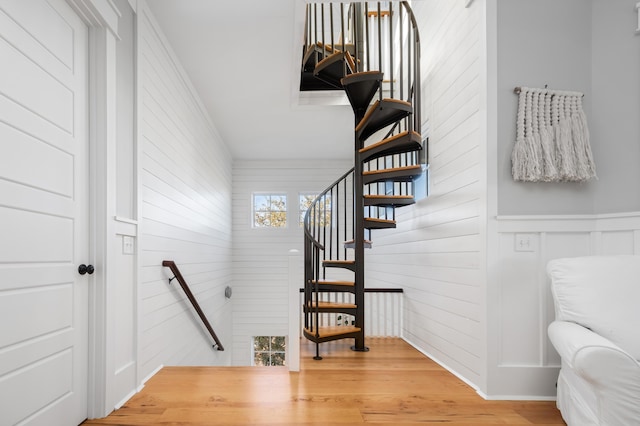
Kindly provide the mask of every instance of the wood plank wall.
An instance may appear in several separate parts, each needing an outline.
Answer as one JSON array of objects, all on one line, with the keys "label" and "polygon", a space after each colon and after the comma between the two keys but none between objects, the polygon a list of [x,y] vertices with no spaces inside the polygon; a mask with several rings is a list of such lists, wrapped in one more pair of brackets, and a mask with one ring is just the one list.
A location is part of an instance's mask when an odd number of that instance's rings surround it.
[{"label": "wood plank wall", "polygon": [[231,349],[231,301],[224,297],[224,289],[232,281],[231,262],[231,156],[212,123],[180,64],[144,2],[140,2],[138,13],[139,114],[139,145],[140,234],[139,333],[140,378],[146,377],[162,365],[226,365],[230,363],[230,350],[220,352],[212,349],[212,342],[177,284],[168,285],[169,270],[161,266],[163,259],[175,261],[223,344]]}]

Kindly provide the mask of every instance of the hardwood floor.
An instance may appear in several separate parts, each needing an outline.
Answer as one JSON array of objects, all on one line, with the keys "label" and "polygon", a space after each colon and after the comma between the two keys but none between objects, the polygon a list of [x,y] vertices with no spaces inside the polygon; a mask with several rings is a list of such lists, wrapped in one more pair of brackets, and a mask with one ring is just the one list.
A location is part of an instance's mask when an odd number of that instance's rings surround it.
[{"label": "hardwood floor", "polygon": [[476,426],[505,425],[565,425],[553,402],[511,401],[485,401],[468,386],[400,339],[385,338],[377,339],[367,339],[370,351],[366,353],[349,351],[352,340],[326,343],[320,346],[325,360],[313,361],[313,345],[302,343],[301,373],[291,373],[283,367],[166,367],[148,381],[142,392],[134,396],[127,404],[104,419],[85,421],[84,425],[347,425],[373,424],[408,425],[442,424]]}]

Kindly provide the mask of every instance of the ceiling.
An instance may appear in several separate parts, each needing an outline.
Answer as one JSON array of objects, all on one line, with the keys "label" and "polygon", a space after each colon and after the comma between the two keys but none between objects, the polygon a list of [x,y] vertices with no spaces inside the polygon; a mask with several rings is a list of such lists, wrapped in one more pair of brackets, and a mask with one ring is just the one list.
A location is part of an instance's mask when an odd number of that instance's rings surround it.
[{"label": "ceiling", "polygon": [[317,105],[321,103],[335,103],[338,95],[298,93],[304,12],[304,0],[150,0],[148,4],[203,102],[213,122],[235,159],[301,159],[314,158],[326,160],[337,159],[351,159],[353,155],[353,113],[348,105]]}]

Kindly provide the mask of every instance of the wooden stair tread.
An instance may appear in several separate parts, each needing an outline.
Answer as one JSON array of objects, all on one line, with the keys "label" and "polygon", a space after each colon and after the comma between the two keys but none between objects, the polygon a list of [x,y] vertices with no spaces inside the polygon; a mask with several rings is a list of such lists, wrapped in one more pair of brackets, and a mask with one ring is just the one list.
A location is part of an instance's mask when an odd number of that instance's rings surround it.
[{"label": "wooden stair tread", "polygon": [[[318,328],[319,337],[322,338],[337,336],[359,332],[361,330],[359,327],[351,326],[322,326]],[[304,328],[305,332],[311,335],[315,335],[315,329]]]},{"label": "wooden stair tread", "polygon": [[[342,89],[341,79],[346,75],[354,72],[355,65],[353,58],[349,52],[336,51],[323,59],[316,64],[313,74],[315,77],[328,83],[338,88]],[[345,60],[348,65],[346,70],[344,64]]]},{"label": "wooden stair tread", "polygon": [[382,80],[383,73],[376,71],[361,71],[363,72],[354,73],[344,77],[342,80],[342,84],[345,86],[355,83],[364,81],[377,80],[383,81]]},{"label": "wooden stair tread", "polygon": [[322,266],[328,268],[344,268],[349,270],[354,271],[356,266],[355,260],[323,260],[322,262]]},{"label": "wooden stair tread", "polygon": [[357,125],[355,129],[356,134],[359,140],[364,140],[379,130],[400,120],[408,116],[413,110],[411,103],[398,99],[390,98],[386,98],[381,101],[377,99],[368,109],[363,117]]},{"label": "wooden stair tread", "polygon": [[[317,303],[318,309],[354,309],[358,306],[352,303],[330,302],[325,301],[321,301]],[[316,302],[311,302],[309,305],[310,308],[316,308]]]},{"label": "wooden stair tread", "polygon": [[[339,43],[334,46],[340,47],[339,48],[339,49],[334,47],[330,44],[324,44],[324,48],[329,52],[341,52],[342,50],[342,45],[343,44]],[[344,47],[347,52],[350,52],[355,48],[353,44],[347,43],[345,43]],[[322,50],[323,44],[321,41],[318,41],[317,43],[316,41],[316,46]]]},{"label": "wooden stair tread", "polygon": [[380,195],[364,195],[364,205],[367,206],[392,207],[400,207],[410,205],[415,203],[414,195],[387,195],[384,194]]},{"label": "wooden stair tread", "polygon": [[353,281],[335,280],[318,280],[320,281],[315,281],[312,283],[322,285],[345,286],[355,286],[355,284]]},{"label": "wooden stair tread", "polygon": [[367,161],[387,155],[402,153],[413,151],[417,151],[422,149],[421,139],[421,135],[414,131],[405,131],[392,136],[375,143],[366,146],[358,150],[361,161]]},{"label": "wooden stair tread", "polygon": [[[376,100],[372,106],[369,109],[363,118],[357,126],[355,130],[356,132],[360,131],[370,117],[380,105],[380,101]],[[412,105],[408,102],[396,99],[388,98],[383,100],[389,102],[393,103],[397,103],[401,106],[403,104],[407,106],[411,106]]]},{"label": "wooden stair tread", "polygon": [[365,113],[371,101],[378,91],[383,77],[383,73],[376,71],[367,71],[363,72],[356,72],[346,76],[341,79],[341,83],[352,107],[356,116],[360,116]]},{"label": "wooden stair tread", "polygon": [[363,172],[363,184],[368,184],[376,182],[388,181],[399,182],[410,182],[422,175],[422,166],[418,164],[419,165],[406,166],[393,168],[373,170]]},{"label": "wooden stair tread", "polygon": [[391,223],[395,224],[395,221],[393,220],[377,218],[365,218],[365,221],[373,222],[386,223]]},{"label": "wooden stair tread", "polygon": [[387,195],[381,194],[383,195],[364,195],[365,198],[378,199],[394,198],[399,199],[413,199],[413,196],[409,195]]},{"label": "wooden stair tread", "polygon": [[381,169],[377,170],[365,171],[364,170],[363,175],[373,175],[377,174],[388,173],[396,171],[413,170],[420,170],[421,172],[421,165],[414,165],[410,166],[406,166],[393,168]]},{"label": "wooden stair tread", "polygon": [[376,218],[364,218],[364,227],[368,229],[388,229],[395,228],[396,224],[395,220],[384,219]]}]

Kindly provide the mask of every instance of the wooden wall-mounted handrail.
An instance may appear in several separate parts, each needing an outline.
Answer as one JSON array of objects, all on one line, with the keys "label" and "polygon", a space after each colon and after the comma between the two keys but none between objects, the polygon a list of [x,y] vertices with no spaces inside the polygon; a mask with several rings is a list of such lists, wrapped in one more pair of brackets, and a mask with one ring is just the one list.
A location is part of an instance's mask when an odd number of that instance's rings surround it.
[{"label": "wooden wall-mounted handrail", "polygon": [[166,260],[162,262],[162,266],[169,267],[177,280],[202,321],[215,342],[213,347],[220,351],[224,351],[224,347],[218,338],[201,308],[198,303],[182,275],[174,261]]}]

